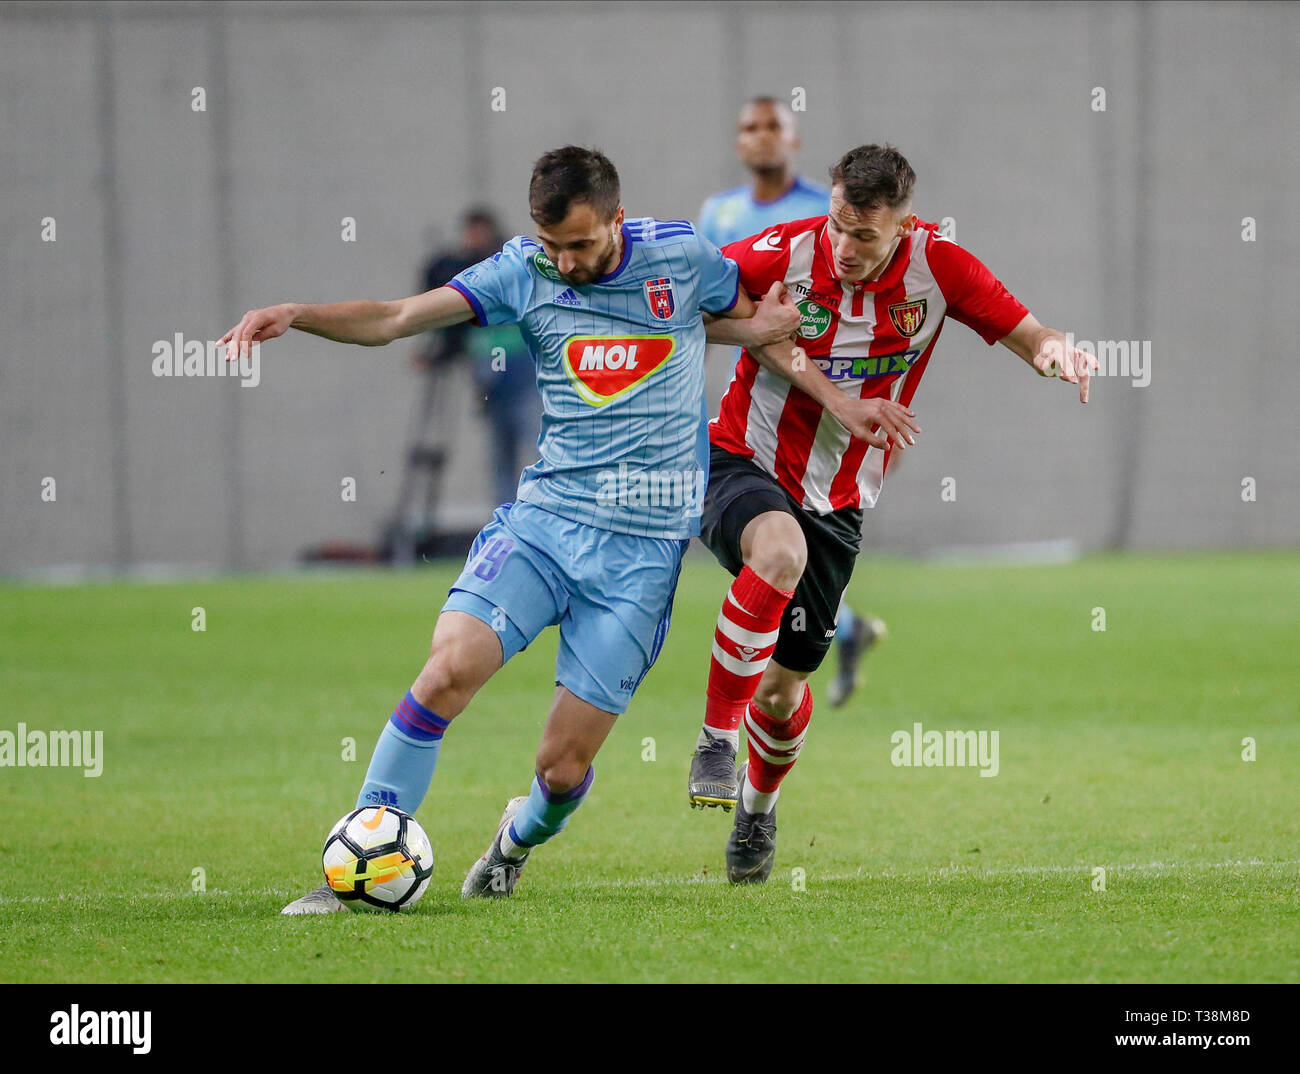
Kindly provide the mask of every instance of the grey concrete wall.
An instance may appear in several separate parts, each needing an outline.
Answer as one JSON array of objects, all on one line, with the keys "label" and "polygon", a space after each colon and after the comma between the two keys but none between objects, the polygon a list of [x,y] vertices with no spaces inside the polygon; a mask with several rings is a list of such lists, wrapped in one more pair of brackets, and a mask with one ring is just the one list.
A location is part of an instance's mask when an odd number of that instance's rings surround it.
[{"label": "grey concrete wall", "polygon": [[[1150,340],[1152,384],[1098,380],[1088,406],[956,323],[948,325],[914,404],[926,434],[901,460],[865,526],[870,546],[893,549],[1072,538],[1091,548],[1295,544],[1300,537],[1297,485],[1300,305],[1300,77],[1300,9],[1293,5],[554,4],[18,5],[0,7],[0,324],[0,572],[67,564],[276,565],[326,538],[371,541],[393,502],[417,379],[407,363],[410,341],[373,351],[294,333],[263,348],[262,384],[153,377],[151,345],[162,338],[215,339],[253,305],[410,294],[432,225],[449,235],[466,203],[493,202],[516,232],[529,230],[524,197],[531,160],[565,141],[600,145],[619,166],[631,215],[693,216],[705,195],[744,180],[731,148],[733,116],[746,96],[804,89],[802,169],[816,179],[850,145],[887,139],[904,150],[920,175],[916,206],[923,219],[955,218],[957,234],[1045,322],[1085,338]],[[471,524],[490,509],[483,436],[465,383],[445,518]],[[341,218],[357,219],[358,242],[340,242]],[[357,478],[357,503],[340,499],[342,477]],[[56,218],[57,242],[41,242],[42,218]],[[207,112],[190,109],[194,86],[206,88]],[[1244,476],[1257,480],[1257,502],[1241,501]],[[939,498],[942,478],[956,478],[956,502]],[[40,500],[45,476],[57,479],[57,501]],[[1257,242],[1240,239],[1245,216],[1257,220]],[[1106,89],[1106,112],[1089,107],[1095,86]],[[505,88],[506,111],[491,110],[493,88]],[[714,399],[730,370],[711,375]]]}]

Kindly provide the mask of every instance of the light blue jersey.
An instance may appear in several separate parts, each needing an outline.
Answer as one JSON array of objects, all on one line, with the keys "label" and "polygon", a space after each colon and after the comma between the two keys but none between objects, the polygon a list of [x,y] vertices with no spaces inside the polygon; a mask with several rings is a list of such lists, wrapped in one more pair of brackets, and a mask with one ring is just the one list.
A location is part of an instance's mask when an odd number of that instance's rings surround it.
[{"label": "light blue jersey", "polygon": [[719,247],[759,233],[775,224],[825,215],[829,207],[830,191],[798,176],[792,188],[779,198],[769,202],[756,202],[748,185],[716,194],[705,201],[699,213],[698,228],[700,234]]},{"label": "light blue jersey", "polygon": [[571,520],[616,533],[678,539],[697,535],[707,471],[704,382],[705,329],[699,313],[729,311],[738,298],[738,270],[688,222],[639,218],[624,222],[622,261],[611,273],[582,288],[567,285],[538,242],[520,235],[498,253],[459,274],[449,283],[469,300],[480,325],[518,324],[534,360],[544,408],[538,461],[522,474],[517,498]]}]

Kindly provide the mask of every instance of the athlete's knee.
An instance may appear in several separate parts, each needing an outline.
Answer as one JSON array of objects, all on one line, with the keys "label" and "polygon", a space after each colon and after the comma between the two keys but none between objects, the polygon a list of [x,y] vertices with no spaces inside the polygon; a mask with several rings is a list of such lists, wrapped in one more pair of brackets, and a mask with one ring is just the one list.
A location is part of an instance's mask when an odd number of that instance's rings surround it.
[{"label": "athlete's knee", "polygon": [[804,679],[789,675],[769,676],[765,673],[755,692],[754,703],[764,712],[778,720],[788,719],[802,702],[806,688]]},{"label": "athlete's knee", "polygon": [[453,647],[435,644],[412,689],[413,695],[424,705],[445,718],[451,718],[464,709],[479,685],[474,663],[467,655]]},{"label": "athlete's knee", "polygon": [[463,710],[474,694],[501,667],[503,651],[501,640],[491,627],[475,616],[457,611],[445,611],[439,618],[430,647],[430,654],[411,691],[419,702],[445,718],[450,718]]},{"label": "athlete's knee", "polygon": [[807,551],[805,539],[797,521],[791,515],[775,514],[764,521],[756,532],[745,561],[747,565],[772,586],[787,590],[795,589],[807,563]]},{"label": "athlete's knee", "polygon": [[586,778],[590,765],[590,760],[575,754],[558,752],[552,753],[539,751],[536,764],[536,770],[547,790],[554,794],[566,793],[581,785]]}]

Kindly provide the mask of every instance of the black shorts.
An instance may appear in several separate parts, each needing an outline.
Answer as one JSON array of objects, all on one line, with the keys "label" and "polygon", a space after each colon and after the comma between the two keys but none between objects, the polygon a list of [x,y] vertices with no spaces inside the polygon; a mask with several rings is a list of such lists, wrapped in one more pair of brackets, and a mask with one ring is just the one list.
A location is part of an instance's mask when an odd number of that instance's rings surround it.
[{"label": "black shorts", "polygon": [[860,548],[863,512],[856,508],[844,508],[822,517],[803,508],[771,475],[751,461],[714,446],[710,453],[710,476],[701,516],[701,540],[734,577],[742,571],[741,536],[746,525],[755,517],[768,511],[783,511],[793,516],[801,526],[807,547],[807,564],[782,620],[773,659],[784,668],[809,674],[819,667],[833,641],[839,605]]}]

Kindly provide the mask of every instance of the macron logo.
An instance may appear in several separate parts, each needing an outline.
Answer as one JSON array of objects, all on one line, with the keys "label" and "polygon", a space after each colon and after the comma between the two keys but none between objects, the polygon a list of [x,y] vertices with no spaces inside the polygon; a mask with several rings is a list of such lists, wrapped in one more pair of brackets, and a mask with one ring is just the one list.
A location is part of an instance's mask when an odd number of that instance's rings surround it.
[{"label": "macron logo", "polygon": [[773,232],[762,237],[751,246],[754,251],[765,251],[776,250],[780,248],[781,234]]},{"label": "macron logo", "polygon": [[555,304],[576,307],[580,306],[581,302],[571,287],[563,292],[554,299]]}]

